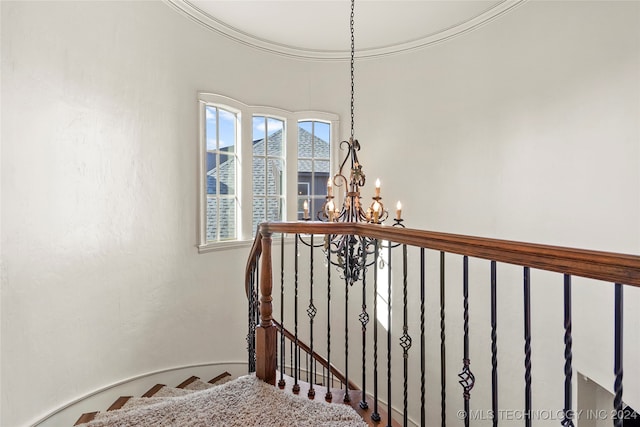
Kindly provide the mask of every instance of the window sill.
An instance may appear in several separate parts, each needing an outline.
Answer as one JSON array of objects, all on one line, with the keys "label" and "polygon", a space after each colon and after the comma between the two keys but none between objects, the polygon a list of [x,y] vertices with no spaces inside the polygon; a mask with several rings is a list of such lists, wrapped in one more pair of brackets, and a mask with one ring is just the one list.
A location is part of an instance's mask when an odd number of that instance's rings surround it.
[{"label": "window sill", "polygon": [[233,241],[220,242],[210,243],[206,244],[197,246],[198,249],[198,253],[203,254],[203,253],[214,252],[224,250],[240,248],[250,248],[254,240],[235,240]]},{"label": "window sill", "polygon": [[[250,248],[253,243],[253,239],[251,240],[236,240],[232,241],[220,242],[211,243],[203,245],[198,245],[197,247],[200,254],[238,248]],[[285,245],[293,244],[294,240],[293,235],[287,235],[285,238]],[[273,246],[279,246],[281,241],[279,237],[273,240]]]}]

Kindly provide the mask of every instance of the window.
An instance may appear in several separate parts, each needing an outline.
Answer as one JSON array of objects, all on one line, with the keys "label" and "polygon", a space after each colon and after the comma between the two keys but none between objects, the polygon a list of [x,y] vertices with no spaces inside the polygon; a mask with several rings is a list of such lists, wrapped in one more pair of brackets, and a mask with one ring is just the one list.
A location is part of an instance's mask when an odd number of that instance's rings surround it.
[{"label": "window", "polygon": [[298,192],[297,203],[298,219],[302,219],[304,201],[308,201],[308,207],[311,219],[317,219],[316,214],[321,208],[327,194],[327,183],[330,176],[330,124],[326,122],[308,120],[298,122],[298,159],[297,164]]},{"label": "window", "polygon": [[263,116],[253,116],[253,139],[252,143],[253,159],[252,167],[253,197],[253,213],[252,230],[256,230],[259,223],[265,221],[279,221],[283,219],[284,203],[284,168],[285,162],[283,145],[285,131],[284,121],[276,118]]},{"label": "window", "polygon": [[236,190],[236,166],[237,124],[238,118],[236,113],[215,106],[207,105],[205,109],[206,169],[206,242],[213,242],[236,239],[236,213],[237,209]]},{"label": "window", "polygon": [[225,96],[207,93],[199,93],[200,140],[198,248],[202,252],[251,240],[260,222],[302,219],[303,202],[308,201],[310,215],[313,220],[325,199],[327,182],[336,150],[332,149],[338,126],[338,117],[334,114],[319,112],[291,112],[271,107],[250,106]]}]

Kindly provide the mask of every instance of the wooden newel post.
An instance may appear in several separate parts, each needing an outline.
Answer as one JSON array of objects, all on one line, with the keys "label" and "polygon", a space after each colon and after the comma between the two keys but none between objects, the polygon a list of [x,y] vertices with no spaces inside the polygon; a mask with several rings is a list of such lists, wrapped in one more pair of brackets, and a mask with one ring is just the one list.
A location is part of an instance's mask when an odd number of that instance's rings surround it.
[{"label": "wooden newel post", "polygon": [[275,385],[276,378],[277,350],[277,330],[272,321],[272,270],[271,247],[272,240],[271,233],[262,233],[262,248],[260,278],[260,301],[259,305],[260,319],[260,323],[256,328],[256,376],[260,379],[270,384]]}]

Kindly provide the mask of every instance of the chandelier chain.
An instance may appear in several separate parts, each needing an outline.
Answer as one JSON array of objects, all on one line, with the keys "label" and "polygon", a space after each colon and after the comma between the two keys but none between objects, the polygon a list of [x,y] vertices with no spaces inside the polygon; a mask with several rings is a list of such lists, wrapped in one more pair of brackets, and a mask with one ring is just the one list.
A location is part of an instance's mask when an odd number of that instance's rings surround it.
[{"label": "chandelier chain", "polygon": [[354,139],[354,77],[355,49],[354,26],[354,18],[355,0],[351,0],[351,5],[350,29],[351,35],[351,96],[351,138]]}]

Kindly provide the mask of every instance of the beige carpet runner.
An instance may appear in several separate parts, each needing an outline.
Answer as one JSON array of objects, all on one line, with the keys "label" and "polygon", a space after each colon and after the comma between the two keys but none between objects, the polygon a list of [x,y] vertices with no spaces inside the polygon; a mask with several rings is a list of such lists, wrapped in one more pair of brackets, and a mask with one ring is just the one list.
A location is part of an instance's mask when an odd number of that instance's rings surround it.
[{"label": "beige carpet runner", "polygon": [[367,425],[357,413],[349,406],[340,404],[331,404],[320,401],[311,401],[307,398],[286,393],[257,379],[252,375],[247,375],[214,387],[197,390],[182,391],[177,395],[136,399],[121,409],[100,413],[93,421],[80,425],[88,427],[110,426],[197,427],[211,426],[215,427],[290,426],[349,427],[366,427]]}]

